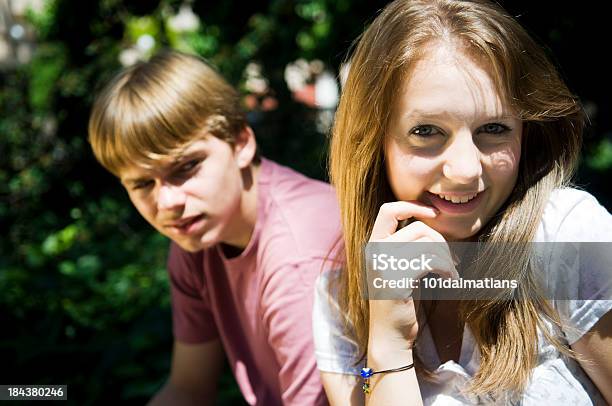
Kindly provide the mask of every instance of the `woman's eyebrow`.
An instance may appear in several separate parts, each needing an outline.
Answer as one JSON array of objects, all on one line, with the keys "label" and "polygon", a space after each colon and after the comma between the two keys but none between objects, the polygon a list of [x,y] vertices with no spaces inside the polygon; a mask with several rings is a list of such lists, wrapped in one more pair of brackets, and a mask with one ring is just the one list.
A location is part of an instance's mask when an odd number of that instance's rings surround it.
[{"label": "woman's eyebrow", "polygon": [[434,111],[430,110],[412,110],[405,114],[405,117],[410,118],[431,118],[435,119],[446,118],[453,118],[457,116],[445,110]]},{"label": "woman's eyebrow", "polygon": [[474,119],[480,121],[486,121],[505,120],[515,118],[515,116],[508,114],[487,114],[485,113],[473,115],[458,114],[447,110],[421,110],[416,109],[408,111],[404,116],[409,119],[467,119],[465,118]]}]

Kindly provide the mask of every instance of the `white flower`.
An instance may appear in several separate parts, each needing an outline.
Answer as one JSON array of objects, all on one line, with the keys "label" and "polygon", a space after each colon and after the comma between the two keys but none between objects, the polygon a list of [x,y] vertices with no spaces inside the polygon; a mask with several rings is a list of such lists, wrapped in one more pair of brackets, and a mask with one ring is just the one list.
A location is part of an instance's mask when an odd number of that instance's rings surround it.
[{"label": "white flower", "polygon": [[189,4],[183,4],[180,8],[178,13],[168,19],[168,24],[173,31],[178,32],[190,32],[195,31],[199,28],[200,24],[200,19],[193,11]]},{"label": "white flower", "polygon": [[334,76],[328,71],[326,71],[317,77],[315,84],[315,103],[319,108],[326,109],[334,109],[337,105],[339,98],[338,84]]},{"label": "white flower", "polygon": [[144,34],[139,37],[137,41],[136,46],[141,52],[145,53],[152,49],[154,47],[155,43],[155,39],[149,34]]}]

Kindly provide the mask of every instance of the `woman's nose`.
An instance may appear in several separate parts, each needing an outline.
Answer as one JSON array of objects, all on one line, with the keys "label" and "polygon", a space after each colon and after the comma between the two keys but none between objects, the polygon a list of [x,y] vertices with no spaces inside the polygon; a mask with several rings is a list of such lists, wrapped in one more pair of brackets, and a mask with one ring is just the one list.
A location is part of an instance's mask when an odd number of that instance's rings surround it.
[{"label": "woman's nose", "polygon": [[443,173],[445,177],[454,182],[461,184],[468,184],[472,183],[482,175],[482,170],[481,153],[477,146],[474,144],[471,132],[466,131],[453,137],[451,144],[447,148],[445,152],[445,161],[443,167]]}]

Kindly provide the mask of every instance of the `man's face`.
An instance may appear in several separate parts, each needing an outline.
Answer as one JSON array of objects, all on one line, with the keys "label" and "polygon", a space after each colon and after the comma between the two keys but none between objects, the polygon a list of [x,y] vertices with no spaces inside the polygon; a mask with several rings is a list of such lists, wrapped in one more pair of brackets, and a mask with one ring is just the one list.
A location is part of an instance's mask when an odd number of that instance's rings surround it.
[{"label": "man's face", "polygon": [[187,145],[179,156],[162,160],[151,169],[134,165],[126,168],[120,172],[121,182],[128,192],[129,196],[139,213],[157,230],[174,241],[185,250],[194,252],[221,242],[229,242],[240,233],[240,224],[236,224],[239,217],[243,187],[241,172],[250,162],[241,157],[241,149],[213,136],[206,136]]}]

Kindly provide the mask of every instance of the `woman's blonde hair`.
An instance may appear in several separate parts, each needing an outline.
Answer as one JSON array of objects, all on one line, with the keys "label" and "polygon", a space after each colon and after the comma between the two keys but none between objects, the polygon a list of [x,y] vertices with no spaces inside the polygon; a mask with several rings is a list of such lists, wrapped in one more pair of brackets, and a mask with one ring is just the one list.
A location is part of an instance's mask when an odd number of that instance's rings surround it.
[{"label": "woman's blonde hair", "polygon": [[517,22],[495,3],[487,1],[417,0],[396,0],[388,5],[361,36],[350,58],[351,67],[344,87],[332,133],[330,157],[330,177],[339,197],[345,242],[346,270],[340,274],[340,305],[350,323],[363,358],[367,352],[368,324],[369,312],[362,281],[362,247],[367,242],[380,206],[395,199],[389,185],[385,169],[384,142],[400,94],[410,70],[429,47],[447,43],[472,58],[489,72],[502,98],[524,122],[521,158],[517,182],[505,205],[478,235],[480,242],[512,242],[519,247],[500,256],[498,252],[484,252],[483,263],[501,263],[505,277],[520,279],[519,288],[506,294],[498,300],[462,301],[460,315],[472,330],[482,356],[480,368],[468,389],[477,394],[521,393],[537,360],[538,326],[559,351],[572,354],[554,334],[547,334],[545,320],[559,325],[559,316],[538,291],[533,279],[530,260],[524,249],[533,238],[552,190],[569,182],[579,156],[584,118],[580,104],[563,82],[543,51]]},{"label": "woman's blonde hair", "polygon": [[[209,134],[232,144],[240,132],[247,124],[245,113],[241,107],[239,93],[218,73],[203,60],[195,56],[173,51],[164,51],[152,57],[149,61],[138,63],[121,71],[105,86],[96,99],[89,119],[89,140],[95,155],[99,162],[112,173],[118,176],[119,171],[129,164],[152,165],[157,159],[177,153],[188,143]],[[260,162],[257,155],[254,162]]]}]

